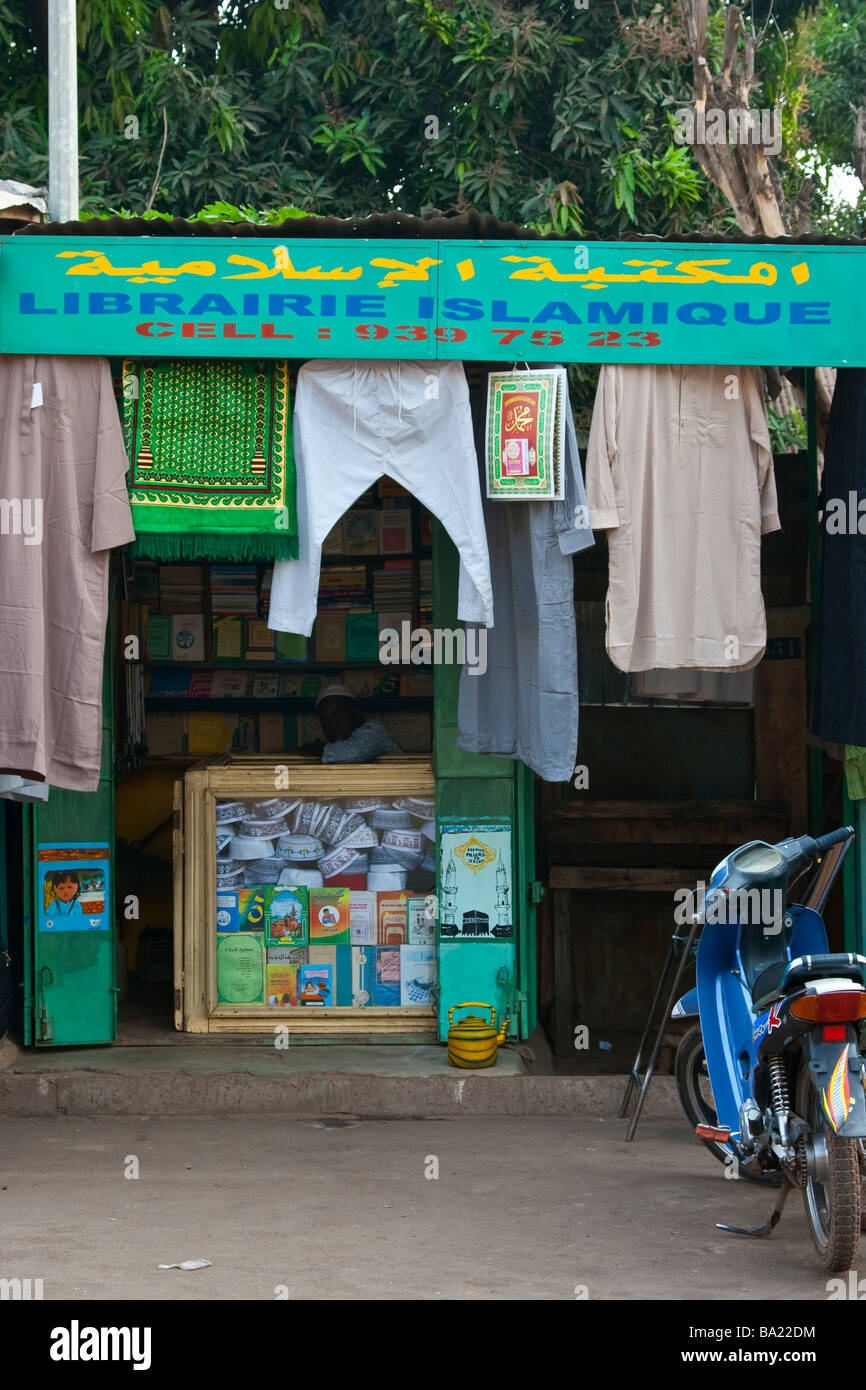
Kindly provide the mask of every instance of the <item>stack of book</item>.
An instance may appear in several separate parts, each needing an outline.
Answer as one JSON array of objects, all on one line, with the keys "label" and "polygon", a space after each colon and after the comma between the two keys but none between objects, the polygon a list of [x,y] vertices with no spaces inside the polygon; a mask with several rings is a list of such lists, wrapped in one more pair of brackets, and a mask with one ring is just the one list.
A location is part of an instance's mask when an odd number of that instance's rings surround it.
[{"label": "stack of book", "polygon": [[365,566],[333,565],[321,569],[318,597],[318,610],[336,610],[344,612],[371,612],[372,606]]},{"label": "stack of book", "polygon": [[150,560],[135,560],[134,565],[134,575],[136,595],[139,603],[146,606],[152,610],[157,610],[159,605],[159,567],[158,562]]},{"label": "stack of book", "polygon": [[164,565],[159,566],[159,609],[162,614],[202,614],[204,606],[204,566],[199,564],[191,565]]},{"label": "stack of book", "polygon": [[210,566],[211,604],[213,615],[258,615],[257,569],[255,565],[214,564]]},{"label": "stack of book", "polygon": [[421,557],[418,562],[419,602],[419,615],[422,625],[432,623],[433,607],[433,585],[432,558]]},{"label": "stack of book", "polygon": [[375,570],[373,574],[373,608],[377,613],[391,615],[398,614],[411,620],[413,608],[413,565],[411,559],[386,561],[384,568]]}]

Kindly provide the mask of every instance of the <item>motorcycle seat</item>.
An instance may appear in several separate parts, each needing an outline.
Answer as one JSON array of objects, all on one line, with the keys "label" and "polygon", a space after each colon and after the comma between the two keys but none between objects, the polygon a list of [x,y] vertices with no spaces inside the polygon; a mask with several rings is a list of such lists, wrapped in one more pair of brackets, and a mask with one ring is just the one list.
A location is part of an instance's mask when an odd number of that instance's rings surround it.
[{"label": "motorcycle seat", "polygon": [[783,992],[790,992],[811,980],[830,977],[849,979],[866,987],[866,957],[853,953],[825,953],[775,962],[762,972],[756,979],[752,989],[752,1004],[755,1011],[769,1005]]}]

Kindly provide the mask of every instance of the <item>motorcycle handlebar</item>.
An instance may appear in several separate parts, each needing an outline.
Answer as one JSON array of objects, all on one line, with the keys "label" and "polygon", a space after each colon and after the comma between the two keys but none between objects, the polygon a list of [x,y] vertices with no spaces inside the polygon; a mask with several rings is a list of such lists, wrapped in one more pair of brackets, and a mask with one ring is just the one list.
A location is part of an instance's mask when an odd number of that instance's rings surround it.
[{"label": "motorcycle handlebar", "polygon": [[823,855],[832,846],[843,842],[854,835],[854,828],[850,826],[845,826],[820,837],[816,837],[814,843],[816,848],[815,853],[817,858]]}]

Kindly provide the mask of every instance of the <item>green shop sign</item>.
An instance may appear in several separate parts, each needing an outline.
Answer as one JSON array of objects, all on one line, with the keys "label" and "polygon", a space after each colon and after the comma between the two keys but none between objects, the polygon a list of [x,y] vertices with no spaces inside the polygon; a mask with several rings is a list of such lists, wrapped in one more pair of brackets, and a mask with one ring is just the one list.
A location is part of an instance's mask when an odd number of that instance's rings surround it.
[{"label": "green shop sign", "polygon": [[589,242],[299,240],[85,237],[0,236],[0,353],[100,354],[118,356],[423,358],[866,366],[866,247]]}]

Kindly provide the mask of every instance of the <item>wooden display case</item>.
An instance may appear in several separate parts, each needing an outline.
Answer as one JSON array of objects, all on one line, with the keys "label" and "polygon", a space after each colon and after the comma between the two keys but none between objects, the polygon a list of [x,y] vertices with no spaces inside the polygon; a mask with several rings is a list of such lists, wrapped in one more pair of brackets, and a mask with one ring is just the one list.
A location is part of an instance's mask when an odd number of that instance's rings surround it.
[{"label": "wooden display case", "polygon": [[178,1030],[194,1033],[272,1033],[278,1026],[290,1035],[357,1041],[390,1037],[422,1042],[436,1038],[435,1006],[280,1008],[259,1004],[245,1005],[218,1003],[216,960],[217,933],[215,814],[217,799],[258,799],[296,794],[325,799],[378,794],[392,798],[408,795],[434,796],[435,785],[432,761],[425,755],[384,757],[371,764],[324,764],[295,754],[275,755],[228,755],[196,764],[175,785],[175,1025]]}]

